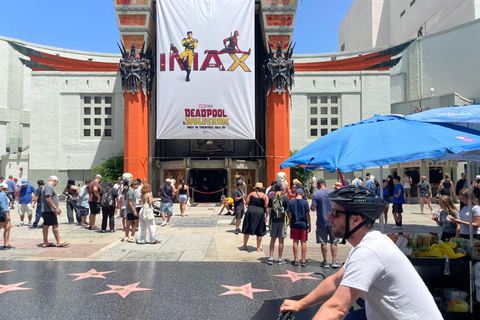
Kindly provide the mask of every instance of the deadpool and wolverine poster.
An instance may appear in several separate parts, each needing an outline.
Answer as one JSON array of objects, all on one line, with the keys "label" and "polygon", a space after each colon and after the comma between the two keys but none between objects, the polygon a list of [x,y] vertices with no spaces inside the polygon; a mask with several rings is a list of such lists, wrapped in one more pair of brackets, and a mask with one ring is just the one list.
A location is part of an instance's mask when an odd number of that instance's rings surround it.
[{"label": "deadpool and wolverine poster", "polygon": [[157,55],[156,59],[157,77],[157,139],[255,139],[254,97],[255,93],[254,38],[254,1],[236,0],[157,0]]}]

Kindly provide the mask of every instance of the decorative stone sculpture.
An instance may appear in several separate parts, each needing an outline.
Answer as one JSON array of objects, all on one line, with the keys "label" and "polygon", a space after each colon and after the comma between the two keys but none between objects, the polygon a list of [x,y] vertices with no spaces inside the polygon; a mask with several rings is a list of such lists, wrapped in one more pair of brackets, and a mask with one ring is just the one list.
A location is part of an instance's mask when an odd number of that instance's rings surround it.
[{"label": "decorative stone sculpture", "polygon": [[153,59],[153,51],[150,45],[145,52],[145,41],[137,58],[134,42],[132,44],[130,53],[128,53],[123,45],[119,47],[123,57],[120,59],[119,68],[121,74],[123,94],[128,87],[127,92],[134,94],[140,91],[139,86],[141,83],[143,94],[150,96],[154,72]]},{"label": "decorative stone sculpture", "polygon": [[273,91],[279,94],[288,91],[291,96],[291,89],[293,84],[294,72],[294,62],[292,58],[293,50],[295,46],[294,44],[293,48],[291,42],[289,45],[286,54],[282,53],[281,44],[279,41],[277,51],[273,54],[269,44],[269,57],[267,62],[265,71],[267,83],[267,95],[269,94],[273,83],[274,87],[275,87]]}]

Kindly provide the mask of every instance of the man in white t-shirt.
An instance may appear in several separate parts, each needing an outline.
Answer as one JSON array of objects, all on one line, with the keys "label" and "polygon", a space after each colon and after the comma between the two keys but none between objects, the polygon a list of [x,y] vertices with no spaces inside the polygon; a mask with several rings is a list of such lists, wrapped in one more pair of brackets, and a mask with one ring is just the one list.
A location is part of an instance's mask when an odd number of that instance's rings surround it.
[{"label": "man in white t-shirt", "polygon": [[[408,203],[410,202],[411,192],[411,185],[413,182],[412,178],[407,175],[407,173],[404,173],[403,178],[404,196],[405,202]],[[408,195],[408,200],[407,198]]]},{"label": "man in white t-shirt", "polygon": [[[342,237],[350,243],[353,247],[343,267],[335,274],[327,278],[308,295],[299,301],[285,300],[280,309],[281,312],[291,311],[296,312],[318,304],[322,304],[314,319],[371,319],[383,320],[388,319],[430,320],[443,319],[429,291],[423,281],[407,258],[388,237],[373,229],[373,225],[385,208],[385,202],[368,188],[353,186],[347,186],[334,191],[327,196],[334,204],[329,219],[332,225],[333,235],[338,238]],[[365,300],[365,308],[349,313],[349,309],[362,295]]]}]

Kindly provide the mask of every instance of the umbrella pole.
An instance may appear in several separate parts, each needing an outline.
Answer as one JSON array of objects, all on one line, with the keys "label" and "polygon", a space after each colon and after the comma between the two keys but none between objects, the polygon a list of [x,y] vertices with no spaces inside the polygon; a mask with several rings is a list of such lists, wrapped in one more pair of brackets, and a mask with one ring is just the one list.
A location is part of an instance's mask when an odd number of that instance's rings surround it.
[{"label": "umbrella pole", "polygon": [[472,252],[474,247],[473,240],[473,226],[472,205],[472,196],[471,181],[470,177],[471,173],[471,162],[469,158],[470,158],[470,152],[468,152],[467,157],[467,175],[468,193],[468,197],[469,217],[469,233],[470,247]]},{"label": "umbrella pole", "polygon": [[[382,183],[380,186],[380,196],[383,200],[383,166],[380,166],[380,180]],[[380,215],[380,219],[381,227],[380,225],[381,233],[384,233],[384,227],[385,229],[384,222],[384,216],[383,211]]]}]

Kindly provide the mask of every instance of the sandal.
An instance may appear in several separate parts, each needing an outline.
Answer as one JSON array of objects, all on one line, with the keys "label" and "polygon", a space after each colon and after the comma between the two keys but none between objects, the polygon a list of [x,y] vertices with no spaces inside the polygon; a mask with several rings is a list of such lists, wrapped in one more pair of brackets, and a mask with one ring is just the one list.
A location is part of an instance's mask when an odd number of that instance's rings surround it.
[{"label": "sandal", "polygon": [[53,243],[49,243],[48,245],[43,244],[43,248],[51,247],[55,247],[57,246]]},{"label": "sandal", "polygon": [[55,246],[60,248],[64,247],[68,247],[70,244],[66,242],[63,242],[62,244]]},{"label": "sandal", "polygon": [[306,267],[308,264],[306,261],[301,263],[301,267]]},{"label": "sandal", "polygon": [[298,262],[296,261],[292,261],[291,265],[292,264],[294,266],[298,266]]}]

